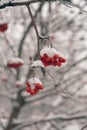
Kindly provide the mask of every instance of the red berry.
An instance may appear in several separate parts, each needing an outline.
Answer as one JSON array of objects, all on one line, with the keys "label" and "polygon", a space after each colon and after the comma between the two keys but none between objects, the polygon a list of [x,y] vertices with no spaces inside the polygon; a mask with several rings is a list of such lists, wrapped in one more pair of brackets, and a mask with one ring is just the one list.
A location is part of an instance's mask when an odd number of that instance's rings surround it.
[{"label": "red berry", "polygon": [[31,92],[31,88],[27,87],[26,90],[26,92],[30,93]]},{"label": "red berry", "polygon": [[41,61],[44,62],[45,62],[45,58],[43,57],[41,57]]},{"label": "red berry", "polygon": [[62,62],[63,58],[61,57],[59,57],[59,61]]},{"label": "red berry", "polygon": [[62,64],[59,60],[57,63],[57,66],[61,66]]},{"label": "red berry", "polygon": [[40,57],[40,59],[42,62],[44,58],[42,57]]},{"label": "red berry", "polygon": [[50,56],[49,58],[48,56],[46,59],[46,62],[50,62],[51,60]]},{"label": "red berry", "polygon": [[60,55],[56,54],[54,56],[55,59],[59,58],[59,56]]},{"label": "red berry", "polygon": [[59,61],[55,60],[54,64],[52,65],[57,66],[57,62]]},{"label": "red berry", "polygon": [[43,57],[47,58],[49,56],[45,53]]},{"label": "red berry", "polygon": [[55,61],[54,57],[52,57],[51,60],[52,63],[56,62]]},{"label": "red berry", "polygon": [[30,92],[31,96],[32,95],[38,94],[37,93],[33,88]]},{"label": "red berry", "polygon": [[38,88],[34,88],[34,90],[35,92],[39,92],[39,89]]},{"label": "red berry", "polygon": [[41,60],[44,65],[44,66],[48,66],[49,65],[45,58],[42,57]]},{"label": "red berry", "polygon": [[8,28],[8,24],[6,23],[2,23],[4,24],[0,24],[0,32],[5,32]]},{"label": "red berry", "polygon": [[41,90],[45,88],[43,87],[45,86],[41,85],[39,86]]},{"label": "red berry", "polygon": [[35,83],[35,87],[38,89],[43,89],[45,87],[41,84],[37,83],[36,85]]},{"label": "red berry", "polygon": [[66,61],[66,59],[64,58],[62,58],[62,62],[65,63]]},{"label": "red berry", "polygon": [[24,64],[21,63],[9,63],[8,62],[7,67],[15,68],[18,68]]},{"label": "red berry", "polygon": [[26,82],[27,87],[30,87],[30,83],[28,82]]},{"label": "red berry", "polygon": [[59,57],[59,61],[62,63],[65,63],[66,61],[66,59],[61,57]]},{"label": "red berry", "polygon": [[52,61],[50,61],[49,60],[48,65],[53,65]]},{"label": "red berry", "polygon": [[7,67],[16,68],[18,68],[25,64],[25,62],[21,59],[18,57],[17,58],[13,58],[9,60],[8,59],[7,66]]},{"label": "red berry", "polygon": [[44,65],[45,66],[46,66],[46,62],[47,61],[43,60],[42,61]]}]

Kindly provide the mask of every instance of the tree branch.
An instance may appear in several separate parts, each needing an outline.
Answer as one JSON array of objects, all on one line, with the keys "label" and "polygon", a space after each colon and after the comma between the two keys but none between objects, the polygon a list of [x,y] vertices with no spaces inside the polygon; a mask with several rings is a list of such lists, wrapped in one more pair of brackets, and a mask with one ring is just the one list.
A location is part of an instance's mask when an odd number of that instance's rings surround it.
[{"label": "tree branch", "polygon": [[85,129],[87,126],[87,124],[85,125],[81,128],[81,130],[85,130]]},{"label": "tree branch", "polygon": [[[52,121],[52,120],[59,120],[59,121],[72,121],[72,120],[81,120],[81,119],[87,119],[87,115],[83,115],[82,116],[80,115],[80,116],[72,116],[72,117],[67,117],[67,116],[60,117],[57,115],[55,116],[54,114],[52,117],[48,117],[48,118],[35,119],[35,120],[31,121],[31,119],[27,119],[27,120],[20,120],[18,121],[18,120],[14,120],[14,122],[15,124],[20,124],[20,125],[14,128],[12,130],[18,130],[27,126],[30,126],[34,124],[41,123],[42,122]],[[21,123],[21,124],[20,123]]]},{"label": "tree branch", "polygon": [[39,41],[39,35],[37,27],[33,16],[29,5],[27,4],[26,6],[30,15],[32,22],[34,28],[36,33],[37,38],[37,42],[38,52],[38,56],[40,56],[40,52]]},{"label": "tree branch", "polygon": [[29,0],[31,1],[19,2],[13,2],[15,3],[9,2],[2,5],[0,5],[0,9],[3,9],[7,7],[11,7],[20,6],[24,6],[28,4],[28,5],[40,2],[45,2],[50,0]]}]

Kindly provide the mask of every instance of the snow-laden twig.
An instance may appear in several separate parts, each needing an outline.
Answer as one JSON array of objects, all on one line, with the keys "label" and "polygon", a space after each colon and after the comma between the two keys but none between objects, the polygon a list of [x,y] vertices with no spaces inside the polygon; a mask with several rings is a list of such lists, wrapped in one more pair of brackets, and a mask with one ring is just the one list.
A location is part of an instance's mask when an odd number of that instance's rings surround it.
[{"label": "snow-laden twig", "polygon": [[71,0],[29,0],[31,1],[18,2],[12,2],[10,1],[1,5],[0,4],[0,9],[2,9],[8,7],[22,6],[25,6],[27,3],[29,5],[34,3],[43,2],[47,2],[58,1],[63,4],[69,7],[71,6],[75,7],[79,9],[83,12],[87,13],[87,11],[86,11],[81,8],[82,7],[77,4],[71,2]]},{"label": "snow-laden twig", "polygon": [[24,120],[26,119],[22,120],[16,120],[18,119],[13,120],[14,124],[20,124],[20,125],[12,129],[13,130],[18,130],[26,126],[28,126],[38,123],[50,121],[54,120],[65,121],[79,120],[83,119],[87,119],[87,115],[82,115],[78,116],[80,115],[68,117],[66,116],[61,116],[61,117],[58,115],[52,115],[52,116],[45,118],[33,119],[31,122],[31,119],[28,119]]}]

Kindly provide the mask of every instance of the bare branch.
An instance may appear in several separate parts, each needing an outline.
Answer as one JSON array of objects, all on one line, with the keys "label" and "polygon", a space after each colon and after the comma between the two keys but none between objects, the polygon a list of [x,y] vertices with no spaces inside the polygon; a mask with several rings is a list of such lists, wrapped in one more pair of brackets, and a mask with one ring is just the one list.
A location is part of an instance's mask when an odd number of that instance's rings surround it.
[{"label": "bare branch", "polygon": [[87,126],[87,124],[85,125],[81,128],[81,130],[85,130],[85,129]]},{"label": "bare branch", "polygon": [[2,5],[0,5],[0,9],[2,9],[8,7],[23,6],[26,6],[28,3],[28,5],[33,4],[39,2],[45,2],[50,0],[29,0],[31,1],[19,2],[13,2],[15,3],[9,2]]},{"label": "bare branch", "polygon": [[31,19],[32,19],[32,23],[36,33],[37,39],[38,52],[38,56],[40,57],[40,53],[39,40],[39,34],[35,21],[33,16],[29,5],[27,4],[26,6],[30,15]]}]

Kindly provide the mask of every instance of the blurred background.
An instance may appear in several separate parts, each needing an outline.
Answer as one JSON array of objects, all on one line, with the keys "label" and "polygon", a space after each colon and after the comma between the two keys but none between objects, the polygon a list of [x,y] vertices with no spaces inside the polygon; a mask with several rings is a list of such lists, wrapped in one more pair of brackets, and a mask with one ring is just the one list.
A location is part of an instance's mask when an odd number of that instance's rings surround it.
[{"label": "blurred background", "polygon": [[[46,36],[51,35],[52,37],[52,44],[58,51],[60,53],[67,59],[67,63],[66,63],[61,67],[53,67],[51,66],[46,68],[49,73],[53,76],[59,86],[56,89],[54,83],[50,76],[47,74],[44,76],[42,72],[38,69],[36,69],[36,75],[41,81],[44,85],[45,89],[36,95],[32,96],[25,91],[26,87],[26,80],[32,77],[32,72],[30,68],[30,56],[35,60],[39,59],[37,49],[37,40],[34,28],[33,28],[31,19],[28,12],[27,8],[23,6],[12,7],[0,9],[0,24],[4,23],[8,23],[8,28],[6,32],[0,33],[0,130],[87,130],[87,70],[87,13],[82,12],[81,10],[75,7],[70,6],[66,6],[57,2],[44,2],[33,4],[31,5],[31,9],[39,32],[42,36]],[[24,66],[19,69],[13,69],[6,67],[7,61],[13,57],[19,57],[23,59],[26,63]],[[79,5],[83,9],[87,11],[87,0],[71,0]],[[5,0],[0,1],[0,5],[6,2],[8,2]],[[44,42],[41,42],[41,47],[44,47]],[[21,84],[18,88],[17,83]],[[18,2],[15,0],[12,2]],[[22,2],[22,0],[17,1]]]}]

